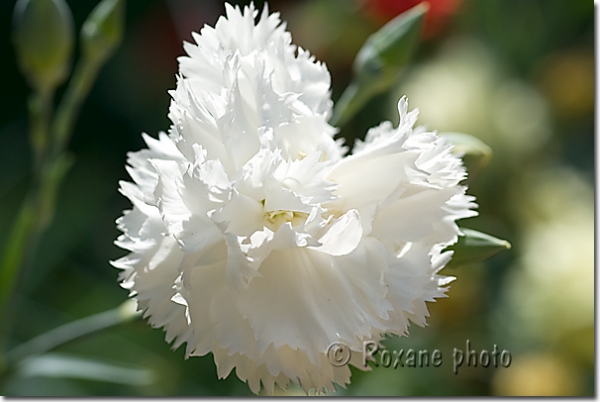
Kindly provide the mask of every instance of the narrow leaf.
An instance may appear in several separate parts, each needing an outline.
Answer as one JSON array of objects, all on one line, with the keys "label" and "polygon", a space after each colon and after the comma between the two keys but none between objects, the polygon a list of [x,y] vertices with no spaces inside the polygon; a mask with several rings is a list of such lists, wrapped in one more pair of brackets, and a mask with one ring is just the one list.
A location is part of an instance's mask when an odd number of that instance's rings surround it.
[{"label": "narrow leaf", "polygon": [[454,250],[454,254],[450,262],[446,267],[456,268],[461,266],[473,264],[481,262],[496,254],[501,251],[510,249],[511,245],[509,242],[475,230],[464,228],[460,228],[464,235],[460,237],[457,243],[447,248],[447,250]]},{"label": "narrow leaf", "polygon": [[153,375],[151,370],[144,368],[128,366],[100,361],[93,359],[57,353],[49,353],[27,359],[20,364],[17,372],[19,376],[27,377],[73,378],[140,386],[147,385],[151,383],[153,379]]},{"label": "narrow leaf", "polygon": [[439,133],[439,135],[454,145],[453,152],[458,155],[461,156],[469,174],[469,177],[472,178],[480,174],[488,165],[493,153],[490,147],[482,141],[474,136],[462,133],[452,132]]},{"label": "narrow leaf", "polygon": [[128,299],[119,306],[113,309],[109,310],[68,323],[44,333],[18,346],[14,349],[8,352],[7,357],[10,363],[24,359],[30,356],[42,354],[50,350],[73,340],[119,324],[132,320],[140,315],[137,309],[137,304],[133,299]]}]

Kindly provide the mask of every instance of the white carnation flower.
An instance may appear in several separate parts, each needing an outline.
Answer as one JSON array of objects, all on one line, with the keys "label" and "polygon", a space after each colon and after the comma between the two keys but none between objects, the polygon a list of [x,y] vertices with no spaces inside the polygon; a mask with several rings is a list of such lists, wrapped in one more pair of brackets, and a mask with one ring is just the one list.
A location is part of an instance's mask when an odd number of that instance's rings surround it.
[{"label": "white carnation flower", "polygon": [[336,130],[326,123],[331,111],[329,71],[306,52],[293,46],[277,15],[264,10],[256,23],[257,12],[251,5],[242,11],[227,5],[227,17],[193,35],[197,44],[184,44],[189,56],[181,58],[177,89],[173,91],[169,117],[173,123],[169,135],[161,133],[158,140],[143,135],[149,148],[129,155],[128,170],[135,183],[121,182],[121,191],[134,205],[116,222],[123,233],[115,244],[132,252],[112,264],[121,269],[122,286],[129,289],[153,327],[163,327],[174,348],[186,343],[186,356],[202,356],[212,351],[220,378],[228,376],[232,369],[256,394],[262,385],[270,393],[276,383],[285,389],[290,380],[309,390],[327,391],[350,382],[350,368],[333,366],[325,355],[330,344],[341,341],[355,352],[350,363],[363,369],[360,354],[364,340],[380,341],[386,334],[405,335],[410,321],[423,326],[428,313],[425,303],[444,296],[445,286],[454,278],[437,275],[451,257],[451,252],[441,252],[460,234],[455,220],[475,215],[473,199],[460,184],[466,172],[448,144],[423,128],[412,129],[418,112],[408,112],[406,99],[399,100],[400,126],[394,129],[388,121],[369,131],[364,142],[358,142],[351,156],[332,138]]}]

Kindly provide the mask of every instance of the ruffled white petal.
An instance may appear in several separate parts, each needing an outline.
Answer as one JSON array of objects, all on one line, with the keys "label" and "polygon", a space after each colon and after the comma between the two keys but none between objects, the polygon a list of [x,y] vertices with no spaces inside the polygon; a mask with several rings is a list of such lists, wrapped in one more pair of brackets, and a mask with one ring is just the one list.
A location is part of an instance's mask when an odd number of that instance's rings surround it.
[{"label": "ruffled white petal", "polygon": [[350,364],[364,370],[360,357],[363,341],[380,341],[387,334],[406,335],[410,322],[425,326],[427,303],[444,296],[451,278],[437,274],[452,257],[443,247],[456,241],[459,230],[455,220],[475,215],[473,199],[460,184],[466,174],[460,159],[451,153],[451,146],[424,128],[413,128],[419,113],[409,110],[404,97],[399,103],[400,124],[395,128],[387,121],[369,131],[364,142],[359,140],[351,156],[332,138],[336,131],[326,122],[331,112],[329,72],[304,50],[294,47],[277,14],[259,13],[251,6],[241,10],[227,5],[227,17],[193,35],[195,43],[183,45],[188,55],[180,58],[180,71],[168,115],[173,124],[168,135],[161,133],[158,140],[143,135],[149,148],[128,155],[128,170],[134,183],[122,182],[120,191],[134,204],[116,223],[123,233],[115,243],[131,253],[112,264],[123,270],[119,278],[153,326],[165,328],[167,340],[177,347],[186,342],[186,356],[214,355],[219,377],[225,377],[233,371],[256,393],[294,383],[323,392],[350,383],[350,368],[333,366],[327,359],[327,348],[334,342],[343,342],[355,352]]}]

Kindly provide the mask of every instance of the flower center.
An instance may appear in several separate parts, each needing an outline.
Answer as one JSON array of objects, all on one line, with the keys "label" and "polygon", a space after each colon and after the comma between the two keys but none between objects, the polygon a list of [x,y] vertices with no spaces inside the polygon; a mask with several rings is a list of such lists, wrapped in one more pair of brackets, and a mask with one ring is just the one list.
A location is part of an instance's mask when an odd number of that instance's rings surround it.
[{"label": "flower center", "polygon": [[297,226],[305,222],[309,215],[308,213],[299,212],[295,211],[290,211],[276,210],[278,211],[265,212],[265,226],[266,226],[273,231],[277,231],[282,224],[289,222],[291,223],[293,227]]},{"label": "flower center", "polygon": [[[305,222],[309,215],[308,213],[300,212],[296,211],[282,210],[274,210],[276,211],[264,212],[265,222],[265,226],[273,231],[277,231],[281,225],[287,222],[291,222],[293,228]],[[266,204],[264,199],[260,201],[263,206]]]}]

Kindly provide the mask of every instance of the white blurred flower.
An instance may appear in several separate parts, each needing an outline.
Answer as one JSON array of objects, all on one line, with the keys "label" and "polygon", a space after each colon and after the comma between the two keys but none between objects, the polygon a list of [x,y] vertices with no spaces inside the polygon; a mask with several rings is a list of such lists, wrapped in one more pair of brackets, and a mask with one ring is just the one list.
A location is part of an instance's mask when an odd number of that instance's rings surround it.
[{"label": "white blurred flower", "polygon": [[586,349],[587,357],[593,360],[593,342],[581,341],[581,334],[588,330],[593,335],[594,328],[594,189],[575,171],[564,168],[549,169],[545,167],[543,171],[533,171],[523,175],[521,184],[514,186],[511,197],[520,200],[520,210],[516,210],[518,221],[527,223],[523,228],[522,251],[517,265],[508,277],[506,291],[506,305],[514,326],[513,332],[520,337],[535,340],[536,344],[560,345],[560,350],[564,352],[574,342],[578,349]]},{"label": "white blurred flower", "polygon": [[112,263],[123,270],[120,277],[123,287],[131,290],[152,326],[165,328],[167,341],[177,347],[187,342],[186,356],[213,354],[220,378],[225,377],[233,370],[257,394],[261,382],[269,394],[276,383],[284,388],[291,380],[306,389],[325,391],[350,382],[349,367],[335,367],[327,360],[326,351],[332,342],[342,342],[356,352],[350,363],[361,367],[362,341],[383,339],[384,334],[406,334],[410,320],[423,326],[428,313],[425,302],[444,295],[445,287],[453,278],[436,274],[452,257],[441,249],[456,241],[459,230],[454,220],[475,215],[473,200],[458,183],[466,176],[460,160],[449,152],[452,148],[435,135],[420,128],[413,130],[418,112],[409,112],[406,100],[399,101],[400,125],[395,130],[388,121],[369,131],[365,142],[359,142],[352,156],[343,157],[345,150],[331,138],[336,131],[326,123],[331,111],[329,71],[306,52],[293,46],[278,17],[264,10],[256,24],[257,11],[251,6],[242,11],[227,5],[227,17],[193,35],[197,45],[185,44],[188,56],[180,58],[180,74],[170,109],[171,129],[169,135],[161,133],[158,140],[144,136],[149,148],[129,155],[128,170],[135,183],[121,182],[121,190],[134,204],[117,222],[124,234],[115,242],[132,253]]}]

